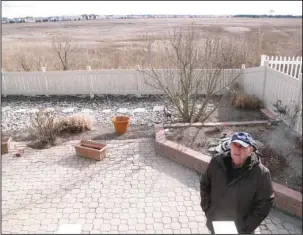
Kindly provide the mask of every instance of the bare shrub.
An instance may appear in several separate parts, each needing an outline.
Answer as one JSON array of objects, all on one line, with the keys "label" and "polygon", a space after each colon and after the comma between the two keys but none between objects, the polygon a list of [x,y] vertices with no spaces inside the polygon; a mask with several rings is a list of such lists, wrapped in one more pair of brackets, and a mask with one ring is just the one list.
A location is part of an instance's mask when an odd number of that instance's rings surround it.
[{"label": "bare shrub", "polygon": [[22,69],[24,71],[30,71],[34,70],[36,66],[35,65],[35,59],[33,54],[31,53],[30,53],[21,52],[16,55],[16,59],[19,65]]},{"label": "bare shrub", "polygon": [[294,101],[291,101],[287,108],[286,117],[285,117],[289,124],[290,125],[288,125],[290,129],[293,129],[294,127],[298,121],[300,114],[302,117],[302,102],[301,105],[296,104]]},{"label": "bare shrub", "polygon": [[55,53],[57,57],[60,61],[62,68],[64,71],[70,69],[71,63],[75,55],[78,48],[78,46],[74,43],[72,43],[70,38],[66,36],[64,37],[53,37],[52,42],[52,48]]},{"label": "bare shrub", "polygon": [[64,117],[60,119],[60,125],[59,123],[60,128],[60,132],[77,133],[86,131],[92,129],[92,121],[91,117],[83,115],[74,115],[72,116]]},{"label": "bare shrub", "polygon": [[284,156],[277,150],[268,146],[265,146],[261,151],[260,149],[261,155],[261,160],[264,165],[265,166],[269,169],[272,175],[274,176],[285,169],[289,164],[286,159],[286,156]]},{"label": "bare shrub", "polygon": [[244,92],[237,92],[232,94],[232,103],[236,108],[249,109],[259,109],[263,107],[263,101],[258,98],[258,97],[254,95],[250,95]]},{"label": "bare shrub", "polygon": [[32,133],[38,140],[41,144],[49,144],[54,145],[55,142],[58,135],[59,135],[60,131],[59,123],[55,113],[56,112],[44,110],[39,110],[31,121],[31,127],[30,129]]},{"label": "bare shrub", "polygon": [[[225,94],[224,89],[237,79],[242,72],[231,71],[226,77],[230,82],[220,87],[220,80],[224,69],[229,69],[233,67],[236,56],[236,47],[226,38],[213,37],[207,36],[200,39],[193,27],[183,28],[180,27],[173,30],[170,34],[169,39],[163,39],[153,46],[154,40],[146,40],[146,45],[141,49],[148,68],[140,69],[138,71],[144,75],[144,82],[148,85],[157,89],[163,92],[167,95],[168,99],[177,109],[181,117],[184,122],[195,122],[199,121],[203,122],[218,108],[219,101],[214,108],[208,111],[208,108],[211,98],[221,93]],[[168,68],[156,69],[154,63],[154,55],[153,51],[164,51],[163,56]],[[202,92],[206,95],[202,101],[198,98]]]}]

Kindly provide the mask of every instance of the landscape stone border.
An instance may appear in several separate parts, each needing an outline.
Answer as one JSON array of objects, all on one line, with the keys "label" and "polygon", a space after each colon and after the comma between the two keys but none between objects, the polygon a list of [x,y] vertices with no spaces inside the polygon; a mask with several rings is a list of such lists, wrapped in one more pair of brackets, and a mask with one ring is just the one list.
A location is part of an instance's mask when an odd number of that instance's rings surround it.
[{"label": "landscape stone border", "polygon": [[[211,159],[211,156],[206,155],[189,148],[185,146],[172,141],[166,139],[165,131],[163,124],[155,124],[155,143],[156,153],[189,168],[194,170],[200,174],[206,170],[207,166]],[[302,194],[299,192],[289,188],[283,185],[273,182],[273,185],[275,193],[275,197],[274,206],[282,211],[302,218]],[[228,126],[228,121],[223,124]],[[236,122],[232,122],[233,126]]]}]

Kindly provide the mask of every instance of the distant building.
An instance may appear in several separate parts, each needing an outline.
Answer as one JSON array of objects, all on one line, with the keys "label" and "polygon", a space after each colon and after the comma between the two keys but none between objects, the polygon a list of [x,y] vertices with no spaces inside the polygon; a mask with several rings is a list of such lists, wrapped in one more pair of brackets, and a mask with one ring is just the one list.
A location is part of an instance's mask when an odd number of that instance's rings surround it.
[{"label": "distant building", "polygon": [[2,20],[2,24],[4,24],[9,23],[9,19],[7,17],[3,17]]},{"label": "distant building", "polygon": [[21,18],[13,18],[12,20],[16,23],[21,23],[25,22],[25,20]]},{"label": "distant building", "polygon": [[69,16],[69,19],[74,21],[77,20],[83,20],[84,19],[82,15],[77,15],[73,16]]},{"label": "distant building", "polygon": [[35,18],[33,17],[25,17],[24,19],[25,23],[32,23],[36,22]]},{"label": "distant building", "polygon": [[96,19],[100,20],[98,19],[106,19],[106,16],[104,15],[97,15],[96,18]]},{"label": "distant building", "polygon": [[88,15],[87,19],[90,20],[95,20],[97,17],[97,15],[93,14],[89,14],[91,15]]}]

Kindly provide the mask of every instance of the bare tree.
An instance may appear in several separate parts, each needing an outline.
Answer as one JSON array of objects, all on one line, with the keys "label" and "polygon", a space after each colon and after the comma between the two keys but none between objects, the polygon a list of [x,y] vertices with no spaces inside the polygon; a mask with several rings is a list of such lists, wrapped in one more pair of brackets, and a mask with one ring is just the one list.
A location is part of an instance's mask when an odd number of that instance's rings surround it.
[{"label": "bare tree", "polygon": [[38,68],[39,69],[42,67],[46,67],[48,66],[47,59],[44,55],[39,54],[39,55],[36,56],[36,65]]},{"label": "bare tree", "polygon": [[[166,94],[169,100],[177,109],[184,122],[195,122],[199,121],[203,122],[218,108],[219,101],[213,109],[209,110],[208,105],[213,97],[223,92],[226,87],[227,87],[240,76],[241,72],[237,71],[230,71],[229,75],[225,74],[230,78],[225,77],[229,82],[226,84],[222,84],[220,79],[222,78],[223,70],[232,68],[236,58],[236,45],[225,38],[213,37],[203,37],[199,39],[193,26],[186,28],[178,28],[172,31],[168,40],[164,38],[158,46],[159,49],[164,51],[165,60],[169,67],[168,69],[163,68],[159,69],[155,69],[152,62],[153,56],[153,46],[149,40],[147,40],[147,46],[143,49],[146,59],[149,63],[148,67],[139,70],[144,76],[144,82],[150,86],[160,90]],[[205,94],[204,99],[198,99],[201,93]]]},{"label": "bare tree", "polygon": [[35,65],[35,60],[33,55],[29,53],[21,52],[16,55],[16,59],[21,67],[24,71],[30,71],[34,69]]},{"label": "bare tree", "polygon": [[72,43],[70,38],[66,36],[64,37],[53,37],[52,44],[52,48],[59,59],[61,63],[62,67],[64,71],[69,69],[71,64],[71,62],[75,55],[75,53],[77,49],[78,48],[76,44]]}]

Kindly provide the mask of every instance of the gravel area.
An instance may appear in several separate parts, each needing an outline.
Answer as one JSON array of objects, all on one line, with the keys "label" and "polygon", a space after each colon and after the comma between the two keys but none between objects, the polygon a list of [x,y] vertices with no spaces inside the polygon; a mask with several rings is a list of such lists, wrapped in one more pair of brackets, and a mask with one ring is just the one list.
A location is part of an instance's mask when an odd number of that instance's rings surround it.
[{"label": "gravel area", "polygon": [[[132,96],[96,96],[92,99],[88,97],[65,96],[47,97],[33,97],[18,96],[14,97],[2,97],[2,131],[5,132],[26,130],[30,125],[30,121],[31,119],[39,109],[51,109],[55,111],[57,115],[64,116],[76,114],[81,114],[90,115],[93,119],[93,123],[100,123],[112,125],[112,118],[116,115],[127,115],[131,117],[130,121],[130,125],[153,125],[153,123],[158,123],[164,121],[163,106],[167,100],[162,96],[144,96],[140,97]],[[177,111],[168,105],[169,110],[173,113],[173,121],[177,116]]]}]

